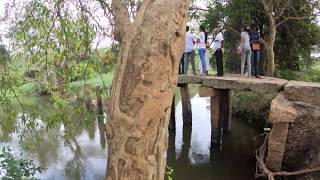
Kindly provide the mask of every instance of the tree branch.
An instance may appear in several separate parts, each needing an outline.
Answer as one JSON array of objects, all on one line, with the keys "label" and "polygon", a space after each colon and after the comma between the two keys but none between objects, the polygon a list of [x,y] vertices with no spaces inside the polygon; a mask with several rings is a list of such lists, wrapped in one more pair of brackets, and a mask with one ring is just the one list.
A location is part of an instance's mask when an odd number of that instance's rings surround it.
[{"label": "tree branch", "polygon": [[291,0],[287,0],[286,6],[284,6],[281,10],[281,11],[275,18],[276,20],[280,18],[288,8],[291,3]]},{"label": "tree branch", "polygon": [[209,10],[210,9],[200,8],[202,7],[191,6],[189,9],[189,11],[194,11],[192,10],[199,11],[204,11],[208,12]]},{"label": "tree branch", "polygon": [[111,8],[112,8],[114,15],[115,28],[114,29],[114,39],[120,43],[121,43],[125,35],[129,25],[131,24],[129,17],[129,13],[127,8],[125,0],[112,0]]},{"label": "tree branch", "polygon": [[290,20],[303,20],[308,18],[309,16],[295,17],[289,16],[291,17],[286,17],[285,19],[281,21],[276,24],[277,27],[281,25]]},{"label": "tree branch", "polygon": [[240,35],[240,31],[230,26],[226,25],[225,26],[224,25],[225,29],[229,30],[235,33]]},{"label": "tree branch", "polygon": [[270,6],[272,6],[271,0],[268,1],[268,4],[266,0],[261,0],[262,3],[265,11],[265,13],[268,17],[270,24],[270,25],[274,24],[273,9],[274,8]]}]

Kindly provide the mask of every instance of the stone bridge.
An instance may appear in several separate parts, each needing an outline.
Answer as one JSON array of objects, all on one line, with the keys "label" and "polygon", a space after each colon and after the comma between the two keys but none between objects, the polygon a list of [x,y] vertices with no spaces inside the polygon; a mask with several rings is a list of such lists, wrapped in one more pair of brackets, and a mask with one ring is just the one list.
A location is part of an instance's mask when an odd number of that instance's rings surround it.
[{"label": "stone bridge", "polygon": [[[232,116],[232,90],[245,91],[250,91],[266,93],[274,92],[278,93],[277,97],[271,102],[270,112],[268,121],[273,125],[269,136],[266,163],[269,169],[276,171],[281,170],[282,166],[289,167],[299,170],[311,165],[320,165],[320,84],[294,81],[265,77],[261,77],[261,79],[249,78],[239,75],[227,75],[223,77],[203,76],[192,76],[180,75],[178,81],[178,86],[180,89],[183,112],[183,119],[184,125],[192,125],[192,117],[191,104],[188,84],[200,84],[199,93],[200,97],[211,97],[211,124],[212,128],[211,135],[211,140],[212,144],[220,144],[222,141],[222,133],[228,134],[231,130]],[[169,129],[175,129],[174,117],[169,124]],[[303,158],[294,158],[298,155],[305,157]],[[173,110],[172,116],[175,115]]]}]

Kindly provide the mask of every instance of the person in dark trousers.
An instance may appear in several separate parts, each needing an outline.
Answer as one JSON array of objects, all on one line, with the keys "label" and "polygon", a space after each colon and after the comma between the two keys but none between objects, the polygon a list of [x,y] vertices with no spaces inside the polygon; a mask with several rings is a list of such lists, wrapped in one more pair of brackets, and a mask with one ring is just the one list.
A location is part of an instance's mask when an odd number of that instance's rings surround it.
[{"label": "person in dark trousers", "polygon": [[214,38],[214,39],[211,45],[210,45],[213,50],[215,58],[216,58],[217,72],[218,70],[217,76],[222,76],[224,75],[223,68],[223,50],[222,52],[223,44],[224,40],[222,32],[220,32],[218,28],[214,28],[213,32]]},{"label": "person in dark trousers", "polygon": [[180,61],[179,66],[179,74],[184,74],[184,52],[183,54]]},{"label": "person in dark trousers", "polygon": [[250,43],[252,51],[252,61],[254,73],[253,74],[256,78],[260,78],[259,73],[259,69],[260,51],[260,37],[258,32],[256,31],[256,27],[252,26],[250,31],[249,33],[250,39]]}]

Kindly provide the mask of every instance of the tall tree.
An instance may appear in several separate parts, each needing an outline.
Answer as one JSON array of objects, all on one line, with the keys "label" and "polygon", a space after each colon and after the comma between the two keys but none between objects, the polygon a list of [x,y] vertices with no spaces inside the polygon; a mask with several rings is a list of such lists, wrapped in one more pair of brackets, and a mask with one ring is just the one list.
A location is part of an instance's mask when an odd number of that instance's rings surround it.
[{"label": "tall tree", "polygon": [[174,1],[170,0],[145,0],[132,23],[128,23],[128,13],[127,9],[124,5],[124,0],[114,0],[112,6],[113,6],[116,19],[115,26],[117,37],[122,43],[119,55],[109,103],[107,128],[108,144],[108,169],[106,179],[110,180],[125,179],[164,179],[165,159],[165,155],[167,143],[167,129],[172,100],[174,94],[177,81],[179,59],[183,49],[184,35],[184,31],[187,18],[187,10],[189,6],[189,0]]},{"label": "tall tree", "polygon": [[275,60],[274,47],[277,33],[277,29],[282,25],[286,23],[290,20],[302,20],[306,19],[311,18],[314,12],[313,8],[317,7],[317,2],[310,0],[305,1],[301,1],[298,5],[294,3],[294,0],[261,0],[266,15],[268,20],[268,32],[265,37],[266,50],[267,54],[268,63],[267,70],[267,76],[274,76],[275,64]]}]

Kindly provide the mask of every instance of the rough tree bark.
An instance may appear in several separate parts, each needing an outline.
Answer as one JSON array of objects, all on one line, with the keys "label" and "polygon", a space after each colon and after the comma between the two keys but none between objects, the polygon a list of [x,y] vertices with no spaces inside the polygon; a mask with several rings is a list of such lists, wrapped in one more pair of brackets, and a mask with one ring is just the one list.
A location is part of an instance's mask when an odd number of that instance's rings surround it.
[{"label": "rough tree bark", "polygon": [[272,0],[262,0],[263,6],[269,22],[269,31],[265,38],[266,40],[266,45],[267,63],[267,70],[266,75],[269,76],[273,77],[274,75],[275,64],[274,53],[274,45],[277,31],[276,20],[273,14],[273,7],[274,9],[273,2],[270,1]]},{"label": "rough tree bark", "polygon": [[[106,180],[118,180],[153,179],[160,180],[164,179],[165,162],[165,154],[167,147],[168,126],[172,101],[177,82],[179,60],[182,53],[189,0],[181,0],[177,1],[169,0],[145,0],[134,21],[129,27],[124,27],[120,32],[121,46],[109,101],[107,129],[108,145],[108,167],[106,175]],[[121,1],[116,0],[112,2],[114,6],[120,7]],[[120,15],[115,12],[115,16]],[[121,16],[117,18],[121,21]]]},{"label": "rough tree bark", "polygon": [[114,14],[115,29],[114,30],[114,39],[120,43],[121,43],[125,35],[125,32],[127,32],[127,27],[128,29],[131,23],[130,22],[130,21],[128,12],[125,0],[119,0],[115,1],[112,1],[111,7],[112,7]]},{"label": "rough tree bark", "polygon": [[274,76],[275,64],[275,60],[274,47],[276,35],[277,31],[275,26],[270,26],[269,31],[270,31],[268,35],[267,34],[265,39],[266,41],[266,46],[267,64],[267,68],[266,75],[272,77]]}]

